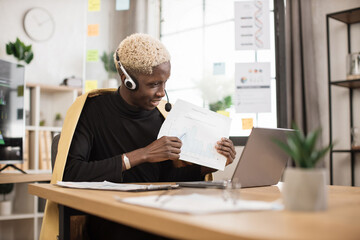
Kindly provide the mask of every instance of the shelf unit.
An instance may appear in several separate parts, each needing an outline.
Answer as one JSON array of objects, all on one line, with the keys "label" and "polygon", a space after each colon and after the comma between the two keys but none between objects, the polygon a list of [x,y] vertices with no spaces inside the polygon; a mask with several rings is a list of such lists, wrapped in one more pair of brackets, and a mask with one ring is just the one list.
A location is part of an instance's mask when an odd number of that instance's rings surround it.
[{"label": "shelf unit", "polygon": [[[15,165],[29,174],[20,174],[16,171],[9,168],[0,173],[0,183],[15,183],[14,191],[7,196],[8,199],[12,199],[14,212],[9,216],[0,216],[0,240],[17,239],[38,239],[41,227],[43,214],[43,210],[45,206],[45,200],[28,194],[27,188],[28,182],[35,182],[50,181],[51,177],[51,143],[53,136],[61,131],[61,126],[54,126],[55,114],[60,113],[64,118],[69,107],[81,93],[82,89],[73,88],[65,86],[59,86],[31,83],[27,83],[25,94],[25,107],[27,122],[25,127],[26,137],[24,145],[24,163]],[[21,225],[21,231],[16,231],[17,227]],[[42,120],[44,124],[40,124]]]},{"label": "shelf unit", "polygon": [[61,126],[55,126],[55,116],[58,112],[64,118],[69,107],[81,93],[81,89],[64,86],[47,85],[32,83],[26,83],[25,100],[26,122],[25,130],[26,132],[26,137],[24,145],[24,163],[15,165],[28,173],[51,172],[51,162],[50,158],[51,154],[51,143],[53,136],[60,132],[61,132]]},{"label": "shelf unit", "polygon": [[[73,88],[65,86],[60,86],[31,83],[26,83],[25,100],[26,124],[25,128],[26,136],[24,146],[24,163],[15,165],[28,173],[39,173],[43,172],[47,173],[51,173],[51,162],[50,158],[51,154],[51,143],[53,136],[61,132],[61,126],[55,126],[55,116],[58,112],[64,118],[68,109],[78,96],[81,95],[82,90],[77,88]],[[10,168],[4,171],[7,172],[15,172]],[[43,120],[43,124],[39,123]]]},{"label": "shelf unit", "polygon": [[[41,227],[45,200],[28,194],[27,188],[29,183],[38,182],[48,182],[52,178],[50,173],[33,174],[11,173],[0,173],[0,184],[11,183],[15,183],[14,191],[6,197],[13,200],[13,214],[6,216],[0,216],[0,240],[17,239],[38,239]],[[21,230],[19,231],[18,225],[21,226]]]},{"label": "shelf unit", "polygon": [[[356,23],[360,23],[360,8],[356,8],[340,12],[332,13],[326,15],[327,33],[327,45],[328,67],[328,84],[329,106],[329,134],[330,142],[333,142],[333,129],[332,96],[332,87],[343,87],[348,89],[349,95],[349,108],[350,129],[354,128],[354,120],[353,95],[353,91],[360,88],[360,79],[344,80],[332,80],[331,73],[331,66],[330,43],[330,19],[336,20],[340,22],[345,24],[347,29],[347,33],[348,53],[352,53],[351,42],[351,25]],[[355,154],[360,153],[360,149],[356,148],[352,148],[351,146],[347,149],[335,149],[331,148],[330,153],[330,184],[333,185],[333,153],[349,153],[351,161],[351,185],[354,186],[355,184]],[[350,144],[354,140],[352,135],[350,133]]]},{"label": "shelf unit", "polygon": [[[51,141],[54,135],[61,132],[61,126],[54,126],[55,115],[59,112],[64,119],[67,110],[70,106],[81,93],[81,89],[73,88],[65,86],[59,86],[29,83],[25,85],[27,89],[25,97],[29,100],[29,124],[25,127],[29,135],[29,169],[33,169],[37,171],[51,171],[50,157],[51,153]],[[40,123],[42,120],[43,124]]]}]

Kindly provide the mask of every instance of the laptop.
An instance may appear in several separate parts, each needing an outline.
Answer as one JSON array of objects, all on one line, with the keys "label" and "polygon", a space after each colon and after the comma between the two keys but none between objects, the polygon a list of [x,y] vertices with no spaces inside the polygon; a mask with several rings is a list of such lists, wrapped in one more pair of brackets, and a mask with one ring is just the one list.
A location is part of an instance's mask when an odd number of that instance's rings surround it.
[{"label": "laptop", "polygon": [[[277,129],[267,128],[253,128],[246,144],[243,150],[234,172],[232,176],[231,180],[235,182],[240,182],[242,188],[266,186],[274,185],[278,183],[282,175],[288,161],[290,157],[273,141],[276,139],[285,142],[288,133],[295,130],[290,129],[276,128]],[[176,182],[180,187],[213,188],[225,188],[226,184],[222,181],[193,181],[191,182]]]}]

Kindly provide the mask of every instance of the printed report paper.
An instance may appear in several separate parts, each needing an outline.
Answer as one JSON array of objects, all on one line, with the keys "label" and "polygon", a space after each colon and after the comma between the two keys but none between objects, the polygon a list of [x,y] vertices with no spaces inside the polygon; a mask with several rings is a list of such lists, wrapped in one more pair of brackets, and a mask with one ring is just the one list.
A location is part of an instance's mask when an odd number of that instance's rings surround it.
[{"label": "printed report paper", "polygon": [[153,208],[174,212],[192,214],[205,214],[225,212],[244,211],[254,211],[277,210],[281,210],[284,208],[282,204],[278,202],[253,201],[237,199],[236,201],[230,200],[226,200],[218,196],[211,196],[194,193],[189,195],[167,195],[161,196],[157,195],[136,197],[121,198],[117,196],[113,197],[118,201],[130,204]]},{"label": "printed report paper", "polygon": [[85,189],[107,190],[120,191],[141,191],[162,190],[166,190],[175,189],[179,187],[178,185],[164,184],[155,184],[157,185],[149,184],[141,184],[119,183],[115,183],[106,181],[100,182],[79,182],[61,181],[57,181],[56,185],[62,187],[72,188]]},{"label": "printed report paper", "polygon": [[215,148],[218,141],[223,137],[229,138],[231,120],[230,118],[207,109],[199,107],[183,100],[177,100],[173,106],[171,111],[168,115],[163,124],[158,135],[158,139],[164,136],[176,136],[181,139],[183,144],[181,148],[180,159],[189,162],[220,170],[224,170],[226,162],[226,157],[218,153]]}]

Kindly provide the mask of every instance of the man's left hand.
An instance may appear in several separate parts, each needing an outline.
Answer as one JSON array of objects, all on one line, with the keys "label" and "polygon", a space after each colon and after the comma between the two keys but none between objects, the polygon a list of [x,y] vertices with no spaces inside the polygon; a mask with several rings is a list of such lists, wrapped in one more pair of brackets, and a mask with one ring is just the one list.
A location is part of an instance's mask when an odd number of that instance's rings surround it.
[{"label": "man's left hand", "polygon": [[225,138],[221,138],[221,140],[217,142],[217,144],[215,147],[220,154],[224,155],[227,159],[226,166],[230,164],[234,161],[236,154],[236,152],[233,143],[230,139]]}]

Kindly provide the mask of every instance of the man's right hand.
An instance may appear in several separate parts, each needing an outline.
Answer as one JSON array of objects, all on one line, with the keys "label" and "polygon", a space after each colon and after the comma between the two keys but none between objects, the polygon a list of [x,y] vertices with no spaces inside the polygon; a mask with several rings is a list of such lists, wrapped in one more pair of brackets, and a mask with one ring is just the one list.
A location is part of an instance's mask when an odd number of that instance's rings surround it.
[{"label": "man's right hand", "polygon": [[160,162],[166,160],[177,160],[179,159],[181,150],[179,149],[181,148],[182,144],[181,140],[177,137],[170,137],[164,136],[159,139],[158,139],[146,147],[142,149],[144,154],[145,154],[146,162]]},{"label": "man's right hand", "polygon": [[156,140],[144,148],[138,149],[128,153],[125,153],[129,159],[132,167],[146,162],[159,162],[167,160],[178,160],[180,157],[181,148],[182,144],[181,140],[177,137],[164,136]]}]

